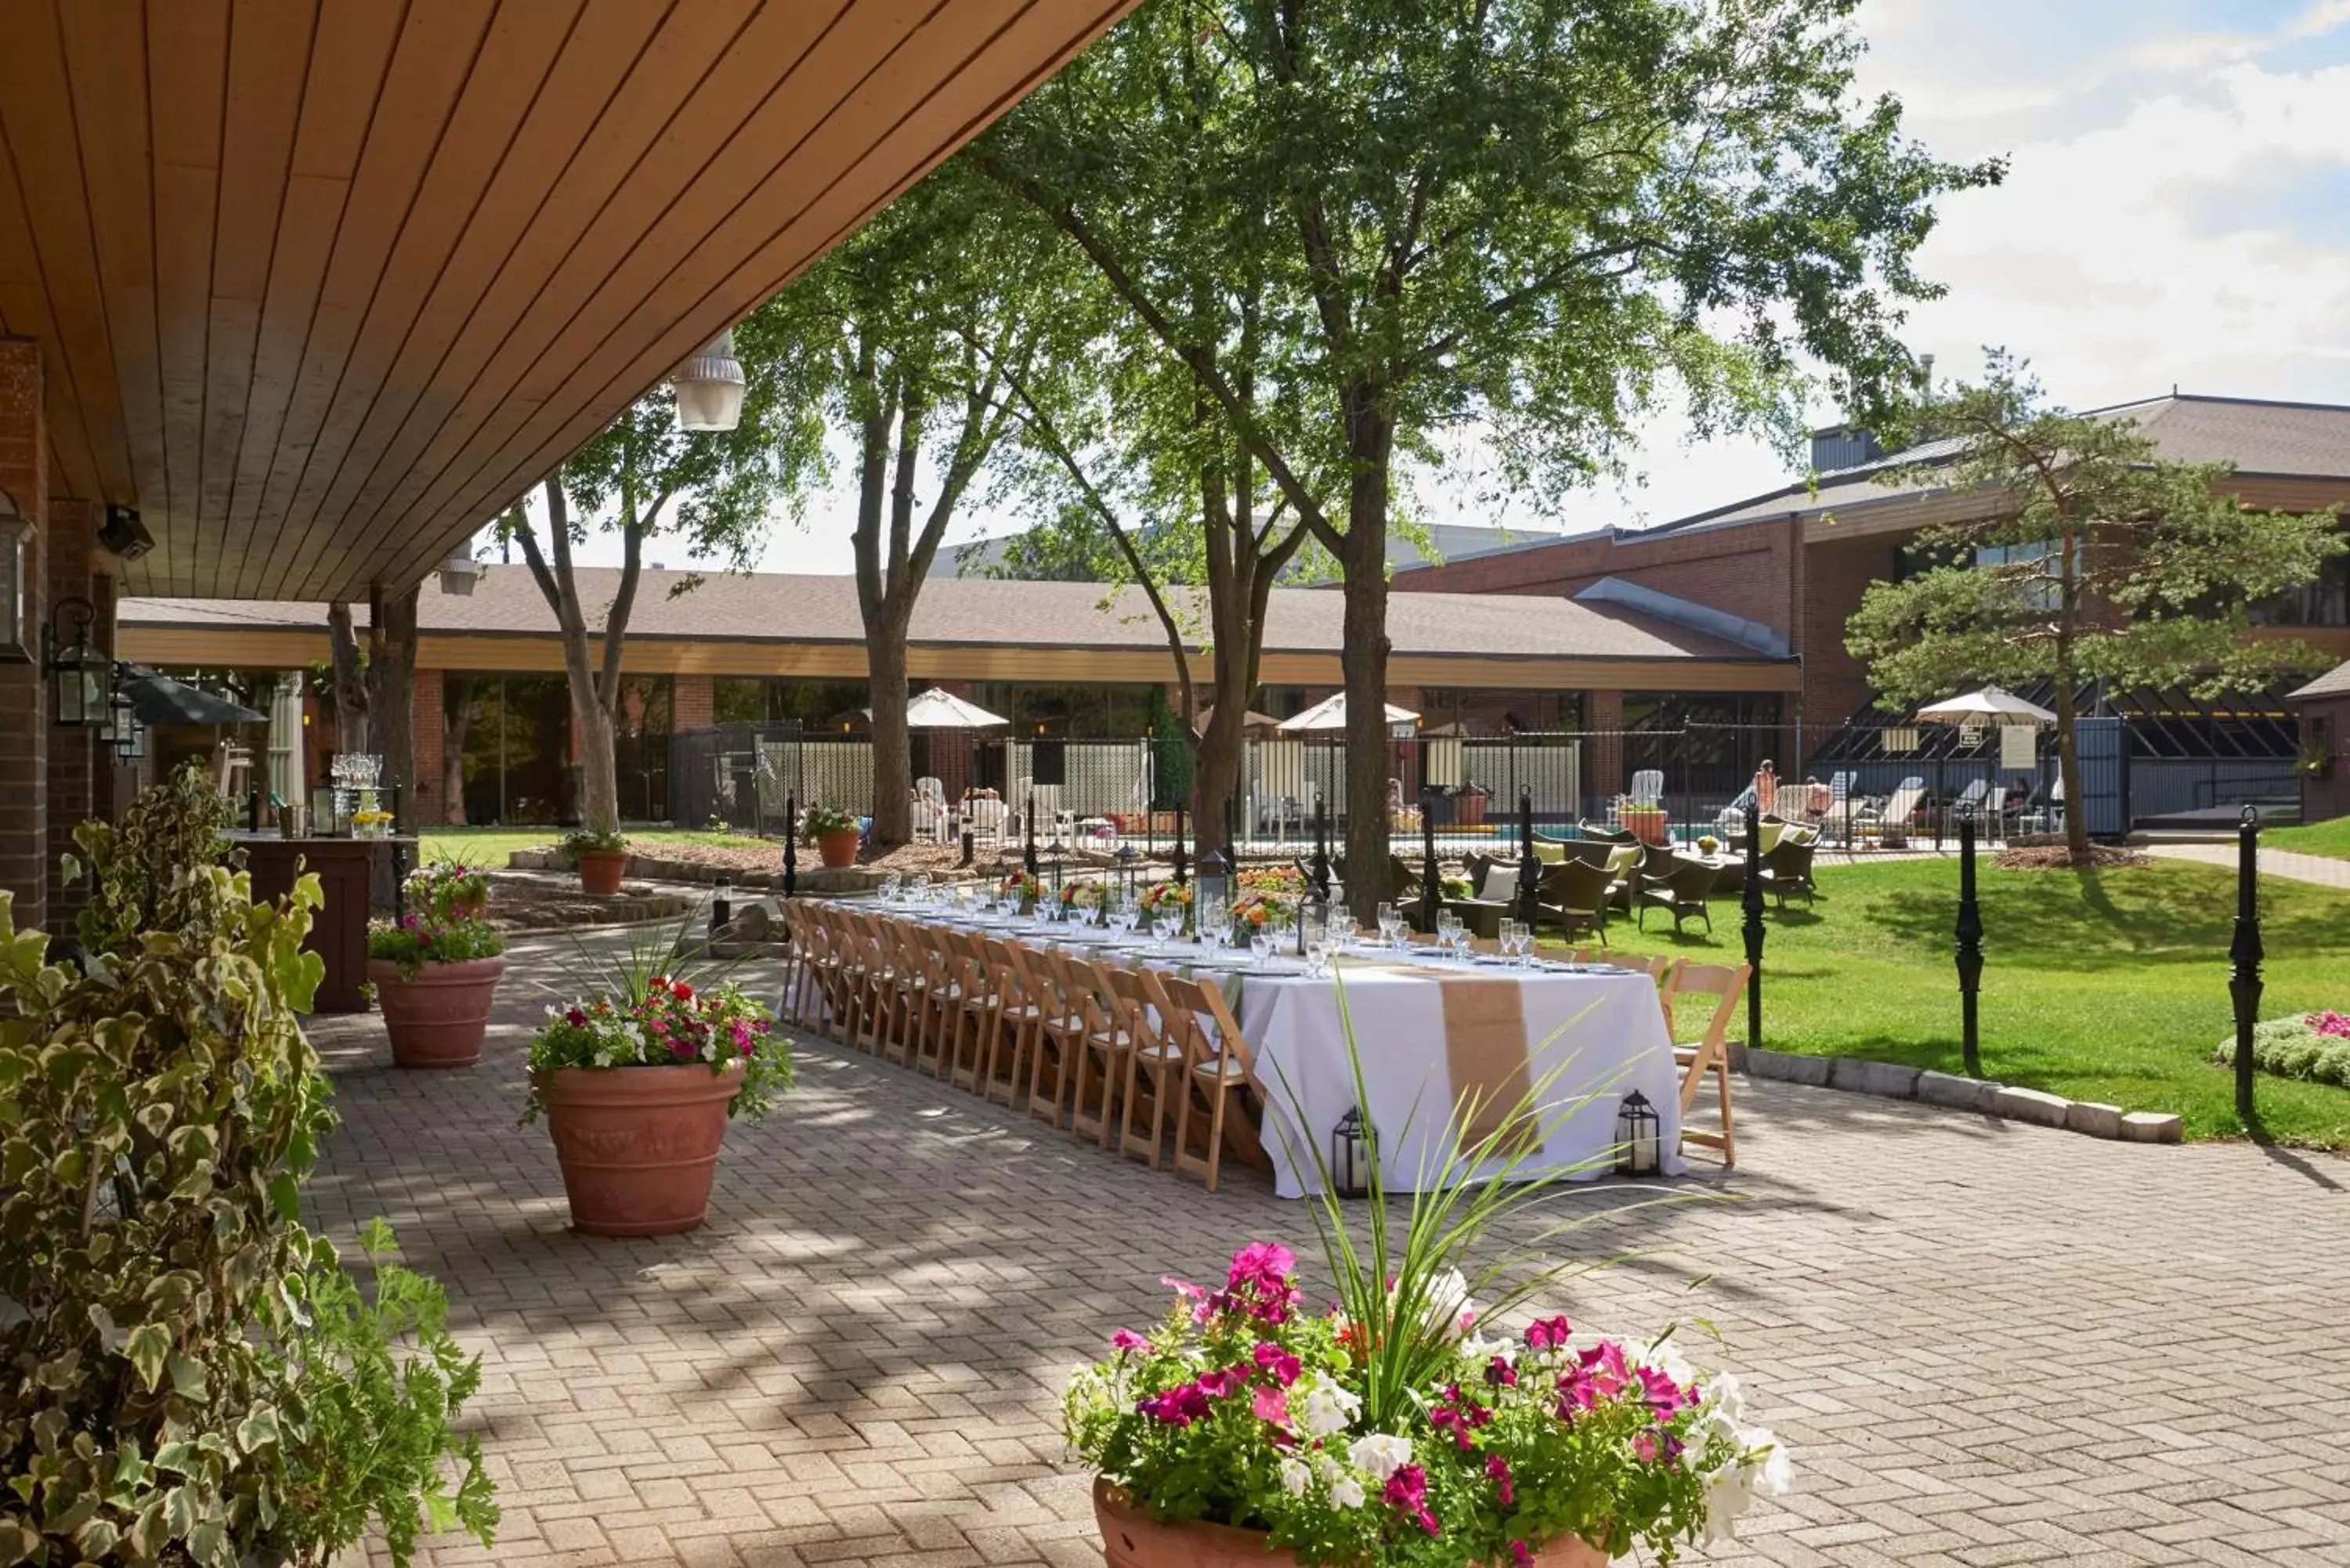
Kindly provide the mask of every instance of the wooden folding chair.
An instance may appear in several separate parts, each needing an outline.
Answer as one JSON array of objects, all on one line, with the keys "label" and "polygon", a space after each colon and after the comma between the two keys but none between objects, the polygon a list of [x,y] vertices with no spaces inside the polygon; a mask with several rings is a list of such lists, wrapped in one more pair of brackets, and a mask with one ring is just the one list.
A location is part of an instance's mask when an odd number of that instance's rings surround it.
[{"label": "wooden folding chair", "polygon": [[1134,1043],[1119,1005],[1114,1001],[1108,967],[1070,958],[1065,967],[1068,983],[1077,994],[1067,998],[1083,1004],[1088,1023],[1076,1053],[1071,1106],[1070,1129],[1079,1137],[1091,1138],[1107,1150],[1117,1126],[1116,1112],[1126,1057]]},{"label": "wooden folding chair", "polygon": [[863,917],[844,909],[832,912],[842,957],[838,974],[843,1003],[837,1013],[846,1042],[862,1052],[879,1053],[885,1004],[894,997],[894,982],[879,934]]},{"label": "wooden folding chair", "polygon": [[[1154,989],[1142,971],[1111,966],[1105,972],[1130,1044],[1125,1053],[1116,1147],[1121,1155],[1140,1158],[1154,1170],[1158,1168],[1167,1125],[1170,1098],[1179,1085],[1185,1065],[1183,1047],[1167,1033]],[[1136,1127],[1136,1116],[1147,1115],[1147,1131]]]},{"label": "wooden folding chair", "polygon": [[880,1010],[884,1026],[877,1033],[877,1052],[884,1058],[912,1066],[918,1064],[921,1042],[927,1038],[922,1011],[929,981],[926,963],[910,939],[910,927],[894,919],[863,918],[885,961],[887,985],[880,987]]},{"label": "wooden folding chair", "polygon": [[[1145,977],[1147,987],[1157,989],[1162,1028],[1181,1045],[1184,1058],[1184,1088],[1180,1099],[1174,1135],[1173,1168],[1178,1175],[1200,1175],[1209,1194],[1216,1192],[1231,1100],[1235,1092],[1252,1082],[1249,1047],[1217,984],[1150,971]],[[1204,1153],[1192,1153],[1191,1134],[1195,1112],[1205,1116]]]},{"label": "wooden folding chair", "polygon": [[941,1009],[953,1013],[942,1045],[949,1075],[955,1084],[979,1094],[983,1088],[983,1070],[987,1042],[992,1037],[1000,998],[978,937],[940,927],[933,931],[941,951],[940,967],[950,986]]},{"label": "wooden folding chair", "polygon": [[988,1013],[988,1029],[983,1050],[981,1081],[984,1096],[1017,1107],[1028,1090],[1024,1070],[1038,1046],[1046,1007],[1014,947],[997,939],[967,939],[977,953],[982,983],[992,987],[993,1005]]},{"label": "wooden folding chair", "polygon": [[[1720,1150],[1725,1167],[1735,1164],[1733,1113],[1727,1044],[1729,1023],[1745,991],[1751,966],[1700,965],[1683,963],[1675,968],[1663,992],[1669,1027],[1676,1002],[1684,997],[1715,997],[1719,1000],[1700,1040],[1674,1045],[1676,1065],[1681,1075],[1679,1098],[1683,1146],[1693,1143]],[[1715,1078],[1719,1101],[1720,1132],[1696,1130],[1690,1128],[1689,1116],[1699,1091],[1708,1075]]]},{"label": "wooden folding chair", "polygon": [[[1044,1012],[1038,1049],[1031,1059],[1028,1104],[1031,1115],[1042,1115],[1057,1128],[1089,1036],[1097,1026],[1097,1004],[1092,992],[1071,974],[1067,956],[1056,950],[1044,950],[1008,944],[1014,961],[1026,970]],[[1049,1100],[1043,1092],[1048,1061],[1054,1086]]]}]

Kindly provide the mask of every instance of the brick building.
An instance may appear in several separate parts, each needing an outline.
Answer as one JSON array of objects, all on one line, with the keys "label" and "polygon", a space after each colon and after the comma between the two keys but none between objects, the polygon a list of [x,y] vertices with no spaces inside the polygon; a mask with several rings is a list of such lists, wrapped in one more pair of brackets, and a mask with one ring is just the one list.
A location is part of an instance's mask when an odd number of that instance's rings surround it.
[{"label": "brick building", "polygon": [[[1639,600],[1622,585],[1707,607],[1746,624],[1758,645],[1782,650],[1801,670],[1786,722],[1802,731],[1804,760],[1817,758],[1850,719],[1866,716],[1873,694],[1866,672],[1845,649],[1844,628],[1869,584],[1908,570],[1907,548],[1927,524],[1989,515],[1996,498],[1901,477],[1901,472],[1950,454],[1946,444],[1887,455],[1864,435],[1836,426],[1814,434],[1813,478],[1651,529],[1614,529],[1532,543],[1444,566],[1397,573],[1396,589]],[[2350,407],[2174,395],[2098,411],[2137,421],[2167,459],[2234,463],[2231,487],[2248,506],[2293,512],[2350,507]],[[2197,708],[2173,693],[2111,693],[2108,700],[2157,759],[2186,761],[2200,743],[2219,761],[2267,762],[2281,774],[2291,753],[2293,717],[2281,692],[2229,709]],[[2350,556],[2336,556],[2321,580],[2262,608],[2256,634],[2301,637],[2334,656],[2350,656]]]}]

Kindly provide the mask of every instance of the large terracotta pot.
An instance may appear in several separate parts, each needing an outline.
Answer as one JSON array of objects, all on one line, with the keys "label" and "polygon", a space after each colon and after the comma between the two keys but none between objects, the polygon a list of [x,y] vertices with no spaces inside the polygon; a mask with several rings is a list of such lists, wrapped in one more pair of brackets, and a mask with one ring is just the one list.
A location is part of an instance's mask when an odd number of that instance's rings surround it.
[{"label": "large terracotta pot", "polygon": [[584,892],[591,895],[608,896],[617,894],[630,859],[629,851],[582,851],[578,857],[577,867]]},{"label": "large terracotta pot", "polygon": [[[1099,1477],[1094,1487],[1094,1501],[1108,1568],[1295,1568],[1295,1557],[1288,1551],[1267,1551],[1265,1532],[1199,1522],[1159,1523],[1130,1505],[1122,1491]],[[1607,1568],[1607,1553],[1576,1538],[1536,1549],[1534,1559],[1539,1568]]]},{"label": "large terracotta pot", "polygon": [[413,979],[404,979],[397,963],[370,958],[366,968],[390,1035],[394,1064],[405,1069],[466,1067],[479,1059],[495,989],[505,966],[502,957],[454,962],[429,962],[421,966]]},{"label": "large terracotta pot", "polygon": [[818,836],[818,846],[822,864],[828,868],[848,867],[856,864],[861,839],[860,829],[850,827],[823,834]]},{"label": "large terracotta pot", "polygon": [[705,1064],[674,1065],[558,1069],[538,1080],[576,1229],[589,1234],[620,1236],[668,1234],[694,1229],[705,1216],[716,1160],[726,1131],[728,1102],[743,1083],[739,1064],[715,1073]]}]

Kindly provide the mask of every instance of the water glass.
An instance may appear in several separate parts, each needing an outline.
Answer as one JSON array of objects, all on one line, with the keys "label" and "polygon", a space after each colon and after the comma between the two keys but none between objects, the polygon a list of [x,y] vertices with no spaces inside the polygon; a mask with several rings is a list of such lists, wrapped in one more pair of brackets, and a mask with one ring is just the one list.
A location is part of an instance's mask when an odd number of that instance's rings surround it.
[{"label": "water glass", "polygon": [[1392,902],[1383,901],[1377,906],[1375,923],[1384,940],[1392,943],[1402,924],[1401,919]]},{"label": "water glass", "polygon": [[1155,918],[1152,923],[1152,930],[1160,947],[1171,945],[1180,931],[1182,922],[1180,915],[1163,914]]},{"label": "water glass", "polygon": [[1262,967],[1270,962],[1278,944],[1278,938],[1270,929],[1259,929],[1250,936],[1249,944],[1256,965]]},{"label": "water glass", "polygon": [[1326,928],[1309,924],[1306,929],[1306,973],[1309,978],[1319,979],[1326,977],[1329,971],[1329,951]]}]

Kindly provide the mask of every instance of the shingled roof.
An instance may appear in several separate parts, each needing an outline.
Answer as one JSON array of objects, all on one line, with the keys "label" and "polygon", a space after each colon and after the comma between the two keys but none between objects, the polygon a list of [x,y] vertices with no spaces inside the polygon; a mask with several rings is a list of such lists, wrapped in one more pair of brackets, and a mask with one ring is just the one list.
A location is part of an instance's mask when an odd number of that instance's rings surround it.
[{"label": "shingled roof", "polygon": [[[1554,597],[1397,592],[1389,597],[1388,633],[1395,653],[1594,659],[1759,661],[1755,650],[1633,609]],[[1155,649],[1164,647],[1163,634],[1141,590],[1128,587],[1109,596],[1097,584],[941,577],[924,586],[909,634],[911,646]],[[852,578],[845,576],[711,573],[674,597],[671,591],[698,574],[649,569],[642,576],[629,628],[630,638],[811,644],[862,644],[866,639]],[[429,585],[418,602],[421,633],[551,638],[556,619],[524,566],[490,566],[468,597],[437,593]],[[276,629],[324,628],[324,604],[284,601],[130,598],[121,601],[117,619],[124,626]],[[1344,597],[1323,589],[1277,589],[1269,599],[1264,652],[1337,653],[1342,645]],[[591,621],[599,618],[619,583],[617,568],[580,568],[578,582]]]}]

